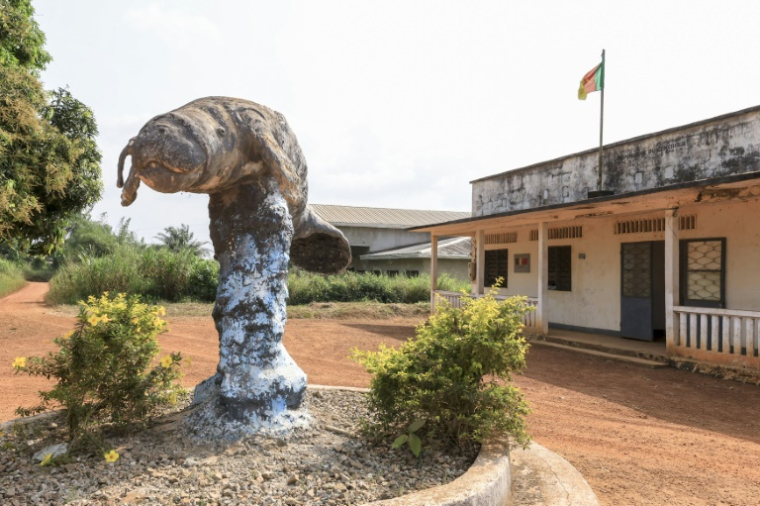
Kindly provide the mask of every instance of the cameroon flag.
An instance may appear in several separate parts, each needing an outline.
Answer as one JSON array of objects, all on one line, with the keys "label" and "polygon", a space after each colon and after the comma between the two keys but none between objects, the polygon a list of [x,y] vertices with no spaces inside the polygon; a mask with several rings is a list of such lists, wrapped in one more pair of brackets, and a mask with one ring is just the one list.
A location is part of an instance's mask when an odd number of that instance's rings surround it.
[{"label": "cameroon flag", "polygon": [[601,63],[584,75],[580,83],[580,86],[578,90],[578,98],[581,100],[585,100],[588,93],[601,90],[604,86],[604,63]]}]

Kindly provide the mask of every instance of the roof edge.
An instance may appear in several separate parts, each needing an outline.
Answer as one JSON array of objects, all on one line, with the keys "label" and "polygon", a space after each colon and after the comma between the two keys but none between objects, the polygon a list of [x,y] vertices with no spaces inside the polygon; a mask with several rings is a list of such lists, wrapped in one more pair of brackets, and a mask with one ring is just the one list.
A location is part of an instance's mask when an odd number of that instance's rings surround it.
[{"label": "roof edge", "polygon": [[[663,135],[669,134],[678,131],[692,128],[755,112],[760,112],[760,105],[690,123],[634,137],[608,144],[602,145],[605,150]],[[469,183],[471,184],[492,179],[501,176],[525,171],[571,158],[598,153],[600,148],[596,147],[578,152],[535,163],[526,166],[510,169],[472,180]]]},{"label": "roof edge", "polygon": [[754,179],[760,179],[760,170],[725,176],[685,182],[619,194],[544,206],[515,210],[463,219],[431,224],[407,229],[409,231],[430,231],[421,229],[428,229],[440,226],[470,223],[494,218],[514,216],[528,213],[568,208],[587,203],[600,203],[631,198],[675,190],[737,182]]}]

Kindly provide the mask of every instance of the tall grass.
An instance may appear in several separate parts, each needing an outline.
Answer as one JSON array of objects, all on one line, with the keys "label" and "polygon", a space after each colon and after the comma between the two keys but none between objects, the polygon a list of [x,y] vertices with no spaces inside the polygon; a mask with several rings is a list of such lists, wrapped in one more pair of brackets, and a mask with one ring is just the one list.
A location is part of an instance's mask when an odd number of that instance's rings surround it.
[{"label": "tall grass", "polygon": [[52,279],[47,301],[54,304],[72,304],[91,295],[99,295],[104,292],[121,292],[141,295],[148,300],[163,300],[175,302],[185,300],[214,301],[218,276],[218,265],[215,261],[197,257],[190,251],[173,252],[165,248],[140,248],[129,246],[115,248],[111,255],[100,257],[83,256],[78,261],[65,264]]},{"label": "tall grass", "polygon": [[[173,252],[166,248],[141,248],[129,246],[122,246],[114,250],[111,255],[100,257],[81,257],[78,262],[69,262],[61,268],[51,281],[51,289],[47,296],[48,303],[57,304],[72,304],[91,295],[98,296],[105,291],[138,294],[149,300],[212,302],[215,298],[219,272],[218,264],[214,261],[198,257],[188,250]],[[379,276],[369,273],[359,274],[350,272],[333,276],[324,276],[295,269],[288,275],[289,305],[301,305],[316,302],[349,302],[372,301],[386,303],[415,303],[429,300],[430,281],[428,275],[411,278]],[[438,285],[441,290],[458,290],[468,288],[468,284],[444,275],[439,280]]]},{"label": "tall grass", "polygon": [[21,288],[25,284],[25,280],[22,267],[8,260],[0,258],[0,297],[3,297]]}]

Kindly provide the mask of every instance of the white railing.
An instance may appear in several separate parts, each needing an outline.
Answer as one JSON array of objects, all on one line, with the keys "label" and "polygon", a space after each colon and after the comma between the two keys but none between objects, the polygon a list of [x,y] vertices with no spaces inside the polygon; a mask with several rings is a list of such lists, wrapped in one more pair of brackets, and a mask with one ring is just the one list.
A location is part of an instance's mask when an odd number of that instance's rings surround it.
[{"label": "white railing", "polygon": [[[453,307],[460,308],[461,306],[461,299],[464,297],[481,297],[484,295],[476,294],[469,294],[465,296],[460,292],[456,292],[437,290],[435,292],[436,296],[449,302]],[[536,327],[536,315],[535,310],[527,313],[523,316],[523,322],[526,327],[531,328]],[[539,299],[528,297],[528,305],[536,307]],[[504,300],[510,297],[505,295],[495,295],[494,298],[498,300]]]},{"label": "white railing", "polygon": [[673,342],[674,346],[691,350],[696,350],[748,358],[757,358],[760,341],[760,312],[752,311],[674,306],[674,313],[675,320]]}]

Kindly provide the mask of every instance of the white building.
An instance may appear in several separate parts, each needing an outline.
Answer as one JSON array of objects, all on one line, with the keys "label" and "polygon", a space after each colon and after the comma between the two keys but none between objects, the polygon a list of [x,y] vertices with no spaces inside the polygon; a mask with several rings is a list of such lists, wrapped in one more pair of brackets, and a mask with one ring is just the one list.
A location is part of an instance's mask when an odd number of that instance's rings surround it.
[{"label": "white building", "polygon": [[[597,190],[597,149],[478,179],[472,182],[473,217],[414,228],[433,234],[432,262],[433,284],[436,276],[436,236],[471,237],[475,242],[476,279],[472,294],[482,294],[496,277],[503,276],[506,281],[500,295],[528,295],[536,306],[535,316],[527,320],[533,331],[549,336],[554,328],[645,340],[664,336],[667,355],[720,364],[737,365],[760,369],[760,221],[760,151],[760,106],[704,121],[604,146],[603,187],[614,194],[588,199],[588,190]],[[456,304],[456,295],[443,294]]]},{"label": "white building", "polygon": [[[438,221],[448,221],[471,217],[470,212],[434,211],[311,204],[312,210],[325,220],[343,232],[350,243],[353,261],[349,269],[358,272],[371,272],[393,276],[398,275],[414,276],[430,271],[431,248],[429,232],[411,232],[408,228]],[[468,264],[470,260],[471,242],[469,237],[456,237],[442,240],[437,252],[439,275],[444,273],[462,280],[468,280]]]}]

